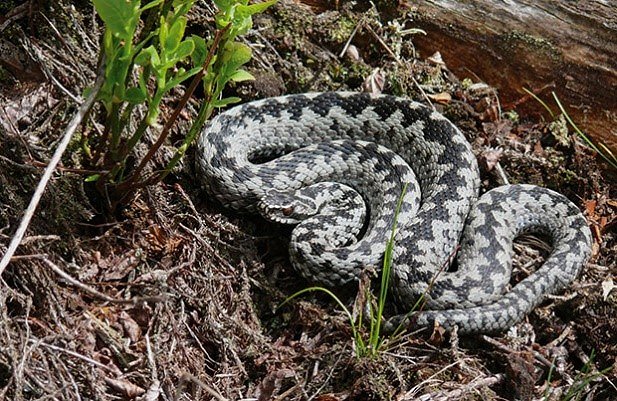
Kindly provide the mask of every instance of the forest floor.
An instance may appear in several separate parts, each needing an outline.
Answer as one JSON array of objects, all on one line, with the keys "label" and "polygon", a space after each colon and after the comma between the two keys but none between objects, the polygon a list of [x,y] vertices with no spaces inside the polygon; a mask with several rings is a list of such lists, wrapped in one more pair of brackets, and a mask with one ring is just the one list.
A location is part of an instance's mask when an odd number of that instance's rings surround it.
[{"label": "forest floor", "polygon": [[[617,291],[613,290],[617,267],[617,186],[614,173],[570,131],[562,118],[544,118],[541,104],[536,115],[517,115],[515,104],[537,101],[527,94],[511,104],[501,104],[498,91],[473,73],[469,78],[455,77],[438,54],[416,54],[413,45],[414,9],[388,6],[388,2],[337,2],[336,7],[324,1],[283,1],[255,19],[255,27],[244,39],[255,51],[248,69],[257,79],[228,90],[245,101],[288,93],[334,90],[383,92],[431,103],[464,131],[481,165],[482,191],[508,182],[538,184],[563,193],[583,210],[594,237],[593,256],[579,278],[565,293],[551,297],[506,334],[465,336],[428,330],[386,339],[384,350],[373,357],[356,357],[349,320],[329,297],[313,293],[278,309],[287,296],[311,285],[292,270],[287,257],[286,232],[255,217],[237,215],[223,209],[200,189],[191,157],[164,183],[142,190],[115,220],[103,219],[79,169],[78,145],[71,146],[45,193],[20,249],[0,279],[0,400],[129,400],[532,400],[617,400]],[[75,98],[94,81],[101,29],[88,2],[9,1],[0,8],[0,249],[4,253],[45,167],[77,105]],[[538,266],[547,252],[541,241],[526,236],[516,243],[516,281]],[[190,29],[203,34],[212,29],[212,11],[197,5],[190,22]],[[357,288],[342,288],[336,293],[346,305],[352,305]],[[181,122],[171,140],[177,143],[183,131]],[[168,150],[157,161],[161,166]]]}]

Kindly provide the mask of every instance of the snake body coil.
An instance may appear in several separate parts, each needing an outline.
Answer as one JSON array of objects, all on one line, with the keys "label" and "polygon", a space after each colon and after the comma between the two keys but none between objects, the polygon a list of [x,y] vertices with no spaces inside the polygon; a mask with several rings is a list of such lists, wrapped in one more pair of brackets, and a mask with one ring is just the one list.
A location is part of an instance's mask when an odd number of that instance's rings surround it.
[{"label": "snake body coil", "polygon": [[[401,307],[407,312],[423,294],[427,310],[414,315],[415,324],[428,325],[435,321],[448,328],[456,325],[461,332],[492,332],[508,328],[541,302],[545,295],[563,290],[578,274],[590,255],[591,233],[578,208],[562,195],[547,189],[529,185],[508,185],[488,191],[478,199],[479,175],[476,161],[469,144],[461,132],[442,115],[416,102],[392,96],[338,92],[291,95],[248,103],[219,114],[203,132],[198,145],[197,164],[207,191],[225,205],[237,210],[260,213],[273,221],[297,225],[292,233],[290,252],[293,265],[307,278],[325,285],[337,286],[357,279],[365,266],[379,266],[392,225],[397,201],[405,185],[409,183],[398,218],[391,283]],[[546,235],[552,243],[553,251],[541,267],[508,290],[512,267],[512,241],[518,234],[534,231]],[[390,325],[403,322],[403,316],[391,319]],[[455,271],[449,268],[454,254],[457,262]]]}]

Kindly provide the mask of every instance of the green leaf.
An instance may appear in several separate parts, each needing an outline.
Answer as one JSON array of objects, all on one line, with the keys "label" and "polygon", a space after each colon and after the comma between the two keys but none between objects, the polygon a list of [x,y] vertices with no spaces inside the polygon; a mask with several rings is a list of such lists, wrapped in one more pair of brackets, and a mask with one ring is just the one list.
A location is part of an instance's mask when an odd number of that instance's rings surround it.
[{"label": "green leaf", "polygon": [[197,66],[199,67],[195,67],[187,72],[178,71],[180,72],[168,82],[166,84],[163,90],[165,92],[169,91],[170,90],[187,79],[194,75],[201,70],[201,66]]},{"label": "green leaf", "polygon": [[132,87],[128,89],[127,89],[125,93],[125,100],[130,103],[133,104],[140,104],[146,101],[146,93],[139,87]]},{"label": "green leaf", "polygon": [[108,29],[116,36],[126,40],[131,40],[140,14],[139,8],[140,0],[93,0],[94,7]]},{"label": "green leaf", "polygon": [[239,69],[229,77],[229,81],[230,80],[234,82],[240,82],[250,80],[255,80],[254,76],[245,70],[241,69]]},{"label": "green leaf", "polygon": [[239,69],[243,65],[251,59],[252,53],[251,49],[247,45],[237,42],[227,42],[221,58],[220,62],[216,62],[219,70],[217,78],[217,85],[223,87]]},{"label": "green leaf", "polygon": [[230,76],[234,72],[241,66],[245,64],[250,60],[252,56],[252,52],[251,48],[247,45],[242,43],[236,42],[228,42],[225,47],[222,59],[223,65],[224,70],[228,71]]},{"label": "green leaf", "polygon": [[174,52],[174,57],[176,61],[180,61],[191,55],[195,48],[195,45],[192,39],[192,37],[181,42],[179,46],[176,49],[175,54]]},{"label": "green leaf", "polygon": [[224,12],[229,12],[233,3],[234,3],[234,0],[214,0],[215,6],[220,10]]},{"label": "green leaf", "polygon": [[195,1],[196,0],[177,0],[173,2],[174,9],[173,13],[178,16],[187,14],[190,9],[193,5]]},{"label": "green leaf", "polygon": [[224,107],[230,104],[239,103],[242,99],[238,97],[228,97],[226,98],[218,99],[212,101],[212,106],[215,107]]},{"label": "green leaf", "polygon": [[140,12],[142,12],[149,9],[154,7],[157,6],[163,2],[163,0],[154,0],[144,6],[140,9]]},{"label": "green leaf", "polygon": [[191,38],[193,41],[195,47],[193,52],[191,54],[192,61],[195,66],[201,66],[205,61],[207,54],[206,41],[201,37],[196,35],[192,35]]},{"label": "green leaf", "polygon": [[115,39],[111,30],[106,30],[104,34],[103,41],[103,43],[105,54],[108,60],[113,59],[115,56],[116,51],[117,47],[117,39]]},{"label": "green leaf", "polygon": [[171,26],[169,30],[165,39],[164,46],[166,52],[171,54],[177,49],[184,34],[186,26],[187,21],[185,17],[179,17]]},{"label": "green leaf", "polygon": [[216,28],[218,29],[222,29],[227,26],[230,22],[230,20],[229,16],[223,13],[217,13],[215,16],[215,20]]},{"label": "green leaf", "polygon": [[163,44],[166,43],[169,29],[168,23],[165,18],[165,17],[161,16],[160,18],[159,27],[159,43]]},{"label": "green leaf", "polygon": [[111,86],[115,86],[117,91],[117,86],[122,86],[124,83],[124,79],[126,76],[125,71],[123,64],[119,59],[113,59],[109,61],[106,71],[106,79]]},{"label": "green leaf", "polygon": [[136,65],[144,66],[150,64],[155,68],[160,65],[160,59],[155,47],[152,45],[146,48],[145,48],[136,56],[134,61]]},{"label": "green leaf", "polygon": [[85,178],[84,182],[95,182],[102,176],[99,174],[94,174]]},{"label": "green leaf", "polygon": [[264,2],[249,5],[243,4],[236,4],[233,15],[233,21],[232,36],[242,35],[252,28],[252,15],[262,12],[278,1],[276,0],[272,0]]},{"label": "green leaf", "polygon": [[249,17],[255,14],[260,13],[264,11],[269,7],[276,3],[278,0],[271,0],[260,3],[257,3],[249,5],[236,5],[236,11],[235,16],[242,18]]},{"label": "green leaf", "polygon": [[237,36],[246,34],[253,26],[252,19],[251,17],[241,17],[235,16],[231,22],[232,26],[230,33],[230,35],[233,39]]}]

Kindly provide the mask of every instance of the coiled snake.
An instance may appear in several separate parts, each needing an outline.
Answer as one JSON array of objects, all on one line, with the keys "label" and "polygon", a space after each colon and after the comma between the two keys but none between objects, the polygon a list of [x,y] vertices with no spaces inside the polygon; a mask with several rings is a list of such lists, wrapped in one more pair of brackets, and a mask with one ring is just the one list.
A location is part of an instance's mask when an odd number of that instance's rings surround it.
[{"label": "coiled snake", "polygon": [[[442,115],[419,103],[391,96],[340,92],[291,95],[251,102],[219,114],[204,130],[198,143],[197,166],[207,191],[226,206],[237,210],[260,213],[269,220],[295,225],[290,243],[290,254],[294,267],[308,279],[331,287],[357,280],[364,267],[380,265],[393,222],[396,205],[405,185],[409,183],[398,218],[391,282],[400,308],[407,312],[423,294],[427,309],[412,315],[416,325],[428,325],[435,321],[448,328],[458,326],[459,332],[492,332],[506,329],[520,320],[549,294],[561,291],[573,281],[588,259],[591,247],[591,233],[579,209],[564,196],[544,188],[528,185],[507,185],[488,191],[478,199],[479,174],[476,160],[469,144],[461,132]],[[508,289],[512,268],[513,239],[520,234],[533,231],[546,235],[554,248],[540,269]],[[392,319],[390,325],[402,322],[405,318],[401,315]],[[456,258],[455,269],[449,267]]]}]

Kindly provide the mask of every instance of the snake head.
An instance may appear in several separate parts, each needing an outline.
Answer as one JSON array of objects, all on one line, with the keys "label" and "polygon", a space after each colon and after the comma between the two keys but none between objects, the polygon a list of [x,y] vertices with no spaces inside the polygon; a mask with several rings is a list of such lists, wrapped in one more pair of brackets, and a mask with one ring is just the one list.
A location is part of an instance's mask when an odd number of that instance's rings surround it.
[{"label": "snake head", "polygon": [[283,224],[295,225],[318,213],[318,205],[310,198],[303,196],[292,190],[284,191],[272,189],[267,191],[257,205],[258,210],[263,217],[270,221]]}]

